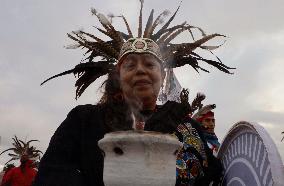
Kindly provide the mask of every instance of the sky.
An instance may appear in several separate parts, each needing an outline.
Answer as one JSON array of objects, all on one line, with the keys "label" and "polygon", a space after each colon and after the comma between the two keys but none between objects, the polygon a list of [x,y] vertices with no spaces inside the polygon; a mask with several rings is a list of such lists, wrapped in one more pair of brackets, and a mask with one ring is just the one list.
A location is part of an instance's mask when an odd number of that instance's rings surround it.
[{"label": "sky", "polygon": [[[52,135],[71,109],[77,105],[86,104],[95,104],[101,96],[100,86],[105,77],[101,78],[86,90],[79,100],[75,100],[74,76],[70,75],[49,82],[43,86],[39,84],[47,78],[58,73],[72,68],[83,59],[83,50],[71,50],[63,47],[73,43],[67,37],[66,33],[80,29],[91,32],[96,32],[93,26],[99,25],[97,18],[91,15],[90,8],[94,7],[100,12],[105,14],[112,13],[116,15],[123,14],[128,20],[133,31],[137,28],[139,0],[83,0],[47,0],[1,0],[0,13],[0,75],[0,134],[1,138],[0,151],[11,146],[12,138],[15,134],[22,140],[39,139],[40,143],[34,142],[34,145],[44,152]],[[197,92],[204,92],[207,97],[205,103],[215,103],[216,133],[221,141],[232,126],[239,121],[256,122],[265,128],[277,146],[280,154],[284,159],[284,142],[281,142],[281,131],[284,131],[284,97],[281,96],[284,91],[282,68],[284,70],[284,32],[283,13],[284,1],[278,0],[240,0],[236,1],[222,0],[184,0],[173,24],[179,24],[185,21],[191,25],[198,26],[204,29],[207,34],[218,33],[226,35],[228,37],[214,40],[214,44],[222,44],[225,39],[225,44],[214,52],[226,65],[236,68],[233,75],[228,75],[208,66],[204,65],[211,73],[201,72],[197,73],[189,67],[178,68],[174,70],[181,86],[190,90],[190,101],[194,98]],[[145,0],[144,9],[144,21],[154,7],[156,16],[166,8],[173,13],[179,4],[179,0]],[[126,31],[121,20],[117,19],[112,22],[117,29]],[[185,34],[177,38],[176,42],[190,41],[190,36]],[[0,160],[0,165],[5,163],[8,159],[8,155],[1,155]]]}]

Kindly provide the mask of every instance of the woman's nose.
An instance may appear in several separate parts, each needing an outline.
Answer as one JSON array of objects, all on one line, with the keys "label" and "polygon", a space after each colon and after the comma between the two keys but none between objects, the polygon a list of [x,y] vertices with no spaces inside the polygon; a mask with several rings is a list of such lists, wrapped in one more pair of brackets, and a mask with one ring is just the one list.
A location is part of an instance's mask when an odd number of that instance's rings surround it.
[{"label": "woman's nose", "polygon": [[145,66],[144,66],[142,61],[140,60],[138,62],[137,60],[137,65],[136,69],[137,67],[136,73],[139,74],[144,74],[146,71]]}]

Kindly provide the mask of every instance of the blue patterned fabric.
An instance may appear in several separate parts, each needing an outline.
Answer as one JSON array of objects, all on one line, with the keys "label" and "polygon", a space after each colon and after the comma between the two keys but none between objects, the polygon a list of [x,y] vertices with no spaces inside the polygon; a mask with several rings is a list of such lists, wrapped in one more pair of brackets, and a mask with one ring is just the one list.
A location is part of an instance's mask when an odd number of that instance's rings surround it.
[{"label": "blue patterned fabric", "polygon": [[[199,158],[202,158],[204,166],[206,163],[207,165],[207,159],[204,145],[195,128],[192,127],[190,123],[184,123],[186,124],[181,124],[177,127],[177,131],[173,134],[182,142],[183,142],[183,146],[179,151],[177,154],[176,169],[177,184],[175,185],[182,186],[193,186],[195,182],[195,181],[198,177],[202,177],[204,174],[202,166]],[[201,157],[197,157],[196,153],[193,153],[191,149],[195,149],[196,151]]]},{"label": "blue patterned fabric", "polygon": [[204,136],[207,142],[214,146],[214,147],[219,148],[220,144],[217,137],[214,133],[212,134],[213,133],[208,133],[204,132]]}]

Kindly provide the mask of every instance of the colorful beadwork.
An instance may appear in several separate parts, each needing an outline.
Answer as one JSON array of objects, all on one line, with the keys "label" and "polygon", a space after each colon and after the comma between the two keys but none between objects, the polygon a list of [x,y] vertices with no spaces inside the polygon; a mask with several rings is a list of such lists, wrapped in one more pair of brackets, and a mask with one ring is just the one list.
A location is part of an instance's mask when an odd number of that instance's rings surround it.
[{"label": "colorful beadwork", "polygon": [[196,155],[187,149],[192,148],[196,149],[203,159],[203,163],[205,163],[206,165],[207,160],[205,152],[205,148],[203,143],[201,139],[198,134],[196,129],[192,127],[190,123],[183,123],[185,124],[181,124],[177,127],[177,131],[173,134],[182,142],[183,142],[183,146],[179,151],[177,154],[176,167],[177,185],[181,186],[184,185],[194,185],[195,179],[204,175],[202,166],[198,158]]}]

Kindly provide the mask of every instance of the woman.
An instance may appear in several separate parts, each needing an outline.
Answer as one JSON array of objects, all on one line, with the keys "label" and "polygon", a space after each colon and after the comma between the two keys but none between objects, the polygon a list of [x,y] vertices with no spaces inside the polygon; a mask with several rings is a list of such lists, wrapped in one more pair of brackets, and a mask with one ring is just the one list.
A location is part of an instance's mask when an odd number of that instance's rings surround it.
[{"label": "woman", "polygon": [[[78,74],[79,78],[76,83],[76,98],[80,96],[89,85],[102,75],[108,74],[108,78],[105,84],[105,92],[99,104],[95,105],[84,105],[78,106],[71,111],[52,137],[48,148],[40,163],[38,175],[35,180],[34,186],[79,185],[103,185],[103,153],[96,144],[106,133],[119,130],[131,130],[135,129],[156,131],[166,133],[174,133],[184,144],[184,148],[178,153],[177,162],[177,185],[208,185],[212,178],[207,172],[212,166],[211,156],[198,128],[198,124],[187,116],[191,108],[187,101],[187,96],[182,96],[182,103],[168,102],[162,106],[156,105],[157,98],[165,76],[165,69],[177,67],[188,64],[197,69],[205,70],[199,66],[198,61],[204,61],[227,73],[230,68],[218,61],[207,60],[192,52],[195,48],[200,47],[207,50],[211,48],[200,45],[220,34],[206,36],[192,43],[173,44],[169,42],[183,31],[195,28],[187,24],[183,24],[168,28],[177,11],[160,30],[154,33],[156,27],[165,13],[160,14],[157,19],[153,21],[153,9],[150,15],[143,36],[142,32],[142,14],[143,0],[141,6],[139,20],[138,37],[134,38],[125,18],[122,17],[127,26],[128,34],[117,31],[106,18],[105,16],[92,9],[92,13],[96,15],[104,28],[98,30],[110,37],[111,41],[104,41],[93,35],[82,31],[74,32],[68,36],[77,42],[79,46],[87,48],[89,53],[88,62],[77,65],[74,69],[59,74],[50,78],[43,83],[55,77],[71,73]],[[96,57],[102,57],[102,60],[95,62]]]}]

